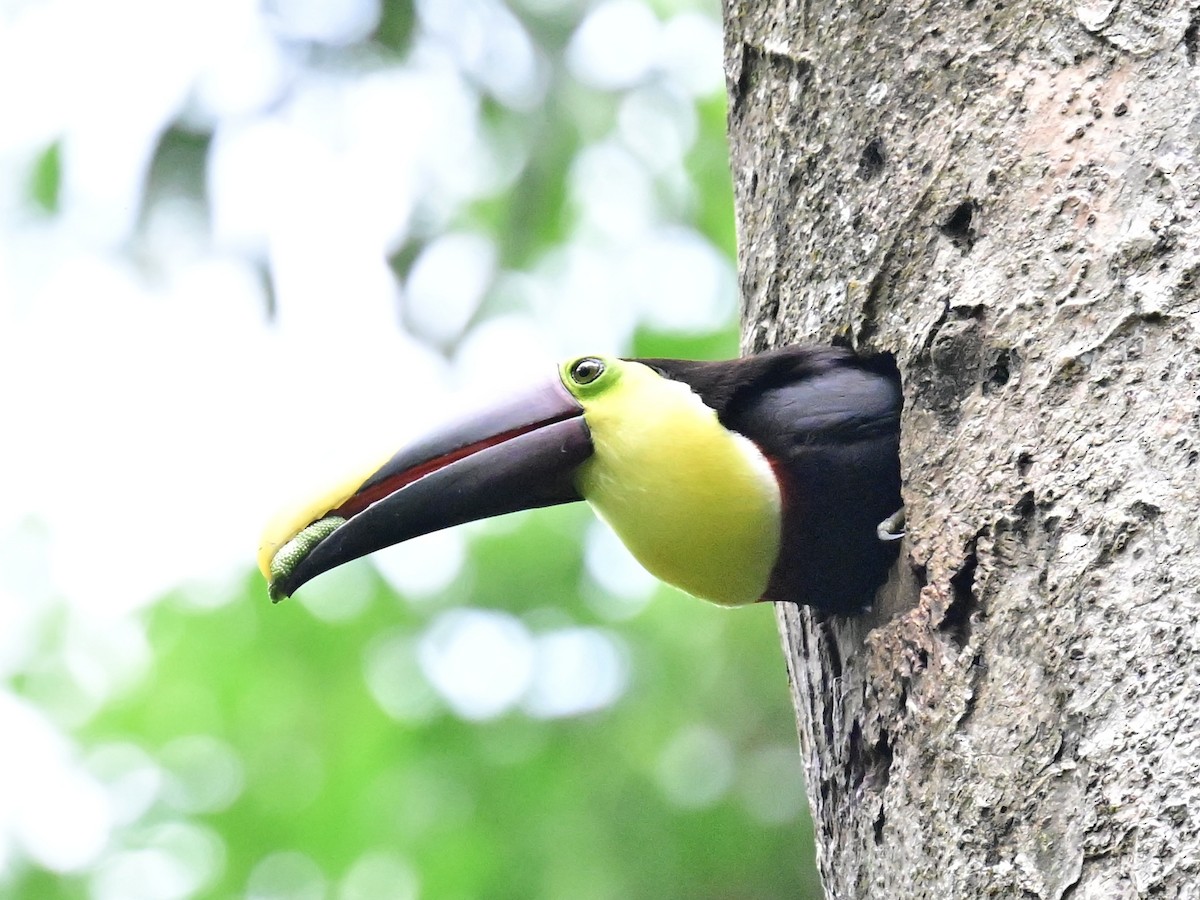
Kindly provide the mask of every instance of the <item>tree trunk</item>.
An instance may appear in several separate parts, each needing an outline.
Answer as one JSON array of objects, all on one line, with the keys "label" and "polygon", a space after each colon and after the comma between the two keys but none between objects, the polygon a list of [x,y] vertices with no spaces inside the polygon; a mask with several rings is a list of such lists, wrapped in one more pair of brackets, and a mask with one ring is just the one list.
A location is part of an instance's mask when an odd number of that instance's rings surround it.
[{"label": "tree trunk", "polygon": [[863,351],[891,351],[904,378],[902,457],[909,533],[892,587],[861,620],[825,619],[807,609],[779,607],[817,835],[817,860],[828,896],[840,898],[1200,898],[1200,402],[1200,12],[1175,0],[1083,0],[1073,5],[965,0],[959,3],[726,0],[726,61],[740,238],[745,350],[834,339]]}]

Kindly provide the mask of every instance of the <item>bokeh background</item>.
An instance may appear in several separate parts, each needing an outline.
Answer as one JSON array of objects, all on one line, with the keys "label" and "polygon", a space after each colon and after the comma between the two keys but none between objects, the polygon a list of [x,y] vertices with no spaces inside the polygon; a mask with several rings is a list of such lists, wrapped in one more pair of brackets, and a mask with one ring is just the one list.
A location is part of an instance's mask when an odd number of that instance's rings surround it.
[{"label": "bokeh background", "polygon": [[537,511],[429,536],[334,572],[274,608],[252,563],[261,525],[281,503],[443,419],[547,373],[557,358],[590,351],[717,358],[737,354],[734,246],[718,4],[707,0],[0,0],[0,898],[171,900],[182,898],[754,898],[818,896],[793,720],[771,609],[717,610],[655,583],[583,505]]}]

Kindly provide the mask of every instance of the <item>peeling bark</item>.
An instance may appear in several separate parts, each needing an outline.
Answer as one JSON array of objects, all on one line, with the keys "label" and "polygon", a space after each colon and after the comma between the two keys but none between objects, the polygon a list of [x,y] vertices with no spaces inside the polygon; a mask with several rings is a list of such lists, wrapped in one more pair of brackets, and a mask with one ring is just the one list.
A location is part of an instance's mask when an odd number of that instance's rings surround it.
[{"label": "peeling bark", "polygon": [[830,898],[1200,898],[1200,285],[1200,8],[1174,1],[1084,0],[1073,5],[989,3],[726,2],[726,65],[739,226],[745,350],[828,339],[895,355],[905,383],[902,453],[909,535],[893,581],[864,619],[824,619],[806,609],[779,607],[818,839],[818,865]]}]

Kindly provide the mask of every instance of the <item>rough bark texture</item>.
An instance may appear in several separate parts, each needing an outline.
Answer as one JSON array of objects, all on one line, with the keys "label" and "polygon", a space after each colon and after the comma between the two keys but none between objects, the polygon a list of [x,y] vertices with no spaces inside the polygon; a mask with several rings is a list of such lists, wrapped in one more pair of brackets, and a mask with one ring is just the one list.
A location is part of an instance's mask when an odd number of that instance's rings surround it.
[{"label": "rough bark texture", "polygon": [[829,896],[841,898],[1200,898],[1200,337],[1200,11],[1175,0],[1092,0],[1071,4],[964,1],[956,3],[727,0],[727,65],[733,162],[738,204],[746,350],[828,339],[894,353],[905,381],[902,460],[910,532],[892,590],[864,620],[823,620],[807,610],[779,608],[818,837],[818,863]]}]

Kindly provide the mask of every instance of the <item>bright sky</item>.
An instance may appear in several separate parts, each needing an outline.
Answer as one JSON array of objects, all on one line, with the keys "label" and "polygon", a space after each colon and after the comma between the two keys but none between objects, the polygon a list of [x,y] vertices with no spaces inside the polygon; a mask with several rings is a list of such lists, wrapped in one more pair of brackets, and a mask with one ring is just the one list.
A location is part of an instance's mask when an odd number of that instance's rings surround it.
[{"label": "bright sky", "polygon": [[[621,133],[586,150],[571,181],[584,215],[583,236],[532,276],[502,276],[538,310],[476,329],[450,364],[396,328],[397,288],[384,256],[402,240],[418,203],[451,204],[501,185],[511,173],[477,132],[476,97],[461,72],[477,73],[520,106],[540,99],[540,69],[521,26],[496,2],[422,3],[430,34],[408,67],[362,75],[308,70],[287,55],[287,35],[339,43],[368,33],[379,12],[370,0],[274,2],[269,20],[255,0],[198,2],[51,0],[15,6],[0,23],[0,84],[36,84],[38,91],[0,93],[0,200],[0,368],[10,389],[0,399],[9,434],[0,484],[0,534],[33,520],[48,528],[55,588],[118,612],[139,605],[181,580],[246,564],[262,518],[279,502],[280,485],[310,485],[321,456],[353,458],[423,427],[446,407],[446,395],[528,381],[563,354],[623,347],[639,317],[665,328],[707,328],[728,317],[734,288],[728,264],[694,233],[655,224],[649,168],[677,161],[695,136],[689,107],[649,92],[631,95],[621,113]],[[639,2],[604,3],[582,26],[568,55],[574,69],[595,84],[622,87],[637,83],[651,66],[673,67],[688,90],[712,91],[714,69],[702,80],[678,46],[688,40],[719,53],[715,24],[689,14],[663,27]],[[485,235],[448,233],[418,259],[403,300],[414,322],[436,338],[456,335],[494,274],[494,251]],[[188,120],[217,125],[209,182],[215,244],[197,210],[181,199],[154,209],[144,246],[127,253],[147,163],[160,129],[182,110]],[[61,135],[65,178],[60,217],[37,220],[21,203],[31,157]],[[353,422],[356,447],[313,446],[302,428],[336,419]],[[267,324],[262,286],[245,253],[262,254],[276,283],[278,322]],[[632,147],[649,118],[665,133],[648,165]],[[369,415],[381,397],[362,391],[363,384],[383,387],[390,405],[403,398],[403,418]],[[98,533],[123,536],[117,553]]]},{"label": "bright sky", "polygon": [[[261,525],[288,495],[421,431],[468,395],[495,394],[549,372],[552,362],[570,353],[622,350],[640,319],[664,329],[695,330],[721,325],[734,309],[735,279],[727,262],[696,233],[659,222],[652,178],[678,164],[696,136],[692,98],[721,89],[718,24],[692,13],[661,22],[638,0],[598,3],[571,41],[567,63],[579,80],[603,89],[628,89],[613,133],[583,151],[568,182],[581,217],[576,239],[532,273],[496,273],[492,241],[482,234],[449,233],[430,244],[400,288],[384,260],[411,229],[413,212],[443,218],[469,198],[503,189],[520,166],[479,132],[477,83],[514,109],[536,106],[546,90],[547,65],[518,22],[498,0],[418,0],[423,36],[404,67],[321,68],[297,49],[303,40],[338,48],[370,33],[380,15],[377,0],[40,0],[0,0],[0,412],[0,676],[22,669],[47,609],[65,602],[74,625],[65,652],[86,676],[78,708],[45,713],[0,689],[0,734],[25,736],[0,757],[0,874],[17,853],[64,872],[89,864],[126,811],[83,771],[59,723],[77,724],[142,670],[148,651],[135,613],[167,589],[188,581],[218,597],[222,581],[251,567]],[[557,715],[610,703],[623,687],[621,648],[582,628],[532,636],[513,616],[466,611],[436,620],[419,653],[426,677],[462,715],[486,718],[519,702],[535,714]],[[160,132],[177,117],[214,131],[207,183],[212,219],[186,197],[164,198],[135,240],[142,184]],[[384,575],[415,592],[435,590],[452,578],[463,555],[462,536],[448,532],[380,559]],[[456,337],[495,278],[529,310],[476,327],[449,361],[396,326],[399,292],[413,327],[436,341]],[[651,584],[606,531],[596,528],[586,553],[597,579],[626,596],[644,597]],[[25,200],[32,161],[60,139],[64,177],[59,216],[39,216]],[[455,689],[451,672],[482,643],[510,653],[513,663],[484,689]],[[382,707],[405,704],[385,675],[396,662],[383,646],[363,670]],[[586,683],[592,694],[564,699],[545,685],[568,684],[580,658],[602,676]],[[265,263],[275,284],[278,319],[268,323],[263,285],[252,259]],[[69,826],[38,815],[51,793],[77,814]],[[166,836],[203,855],[204,834]],[[665,74],[672,90],[640,86],[651,71]]]}]

